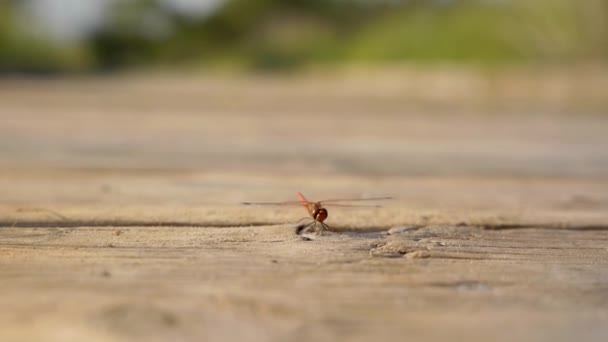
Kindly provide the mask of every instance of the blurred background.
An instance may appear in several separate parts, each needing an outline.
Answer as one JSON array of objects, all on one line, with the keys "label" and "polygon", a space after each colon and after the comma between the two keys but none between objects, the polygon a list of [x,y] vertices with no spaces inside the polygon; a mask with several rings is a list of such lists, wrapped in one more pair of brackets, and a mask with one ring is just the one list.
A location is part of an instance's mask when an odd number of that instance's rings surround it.
[{"label": "blurred background", "polygon": [[[137,337],[182,340],[194,335],[285,340],[338,340],[409,334],[440,336],[515,336],[545,336],[554,341],[573,336],[604,336],[607,311],[606,225],[608,221],[608,0],[0,0],[0,294],[0,340],[62,340],[113,341]],[[338,231],[378,231],[399,227],[394,235],[339,234],[304,243],[291,232],[295,222],[306,214],[302,207],[246,206],[239,203],[293,201],[298,190],[311,199],[394,196],[379,207],[329,207],[328,225]],[[386,249],[389,253],[378,259],[371,252]]]},{"label": "blurred background", "polygon": [[515,64],[539,64],[564,65],[589,63],[602,64],[608,59],[608,6],[605,1],[545,0],[534,1],[508,0],[256,0],[91,0],[86,2],[75,0],[8,0],[0,4],[0,68],[1,72],[48,73],[94,72],[146,67],[171,68],[179,67],[201,69],[218,68],[254,70],[294,70],[321,65],[328,67],[347,64],[382,65],[400,63],[464,63],[476,66],[499,66]]},{"label": "blurred background", "polygon": [[[407,177],[513,178],[518,179],[603,179],[608,172],[608,122],[608,2],[601,0],[427,0],[87,0],[21,0],[0,2],[0,163],[13,181],[26,171],[40,170],[131,171],[136,178],[165,171],[182,180],[187,172],[235,175],[240,181],[211,178],[169,182],[164,189],[156,180],[147,185],[163,190],[154,191],[123,184],[122,196],[108,196],[121,187],[105,177],[87,179],[91,191],[80,192],[55,182],[34,197],[42,202],[108,201],[112,203],[202,203],[212,195],[215,201],[230,202],[280,199],[296,190],[332,197],[345,192],[359,194],[396,193],[410,205],[435,206],[443,195],[435,182],[414,191],[412,184],[395,187]],[[481,207],[497,196],[498,188],[485,188],[470,201]],[[497,206],[524,207],[530,191],[507,198]],[[32,201],[32,195],[17,189],[5,202]],[[557,195],[555,209],[577,194]],[[463,203],[462,188],[457,188],[450,203]],[[606,200],[585,198],[586,203]],[[359,178],[338,182],[344,176]],[[22,183],[37,184],[28,178]]]}]

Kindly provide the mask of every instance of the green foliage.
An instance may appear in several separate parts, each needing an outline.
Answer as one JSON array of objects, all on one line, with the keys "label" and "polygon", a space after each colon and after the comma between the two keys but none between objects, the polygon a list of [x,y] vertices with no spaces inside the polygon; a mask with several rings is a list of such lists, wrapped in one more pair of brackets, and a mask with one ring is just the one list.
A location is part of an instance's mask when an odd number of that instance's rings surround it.
[{"label": "green foliage", "polygon": [[39,73],[56,73],[70,71],[78,71],[90,68],[92,59],[86,50],[78,47],[68,46],[57,46],[45,40],[30,33],[19,30],[15,24],[15,14],[6,2],[0,5],[0,72],[8,72],[12,73],[16,72]]},{"label": "green foliage", "polygon": [[521,0],[514,2],[514,12],[517,16],[510,27],[512,31],[510,36],[512,44],[520,48],[521,52],[531,59],[545,61],[569,61],[608,60],[608,2],[601,0],[576,1],[572,0],[540,0],[529,2]]},{"label": "green foliage", "polygon": [[340,43],[338,35],[348,27],[357,25],[357,20],[366,18],[356,7],[345,2],[314,0],[235,0],[229,2],[218,12],[204,20],[194,20],[173,15],[166,15],[171,24],[172,34],[164,39],[151,39],[145,35],[145,31],[137,27],[147,13],[158,10],[154,2],[139,2],[139,11],[133,11],[133,6],[116,8],[117,18],[109,28],[95,36],[91,45],[99,59],[102,67],[112,68],[148,62],[178,64],[198,62],[212,66],[223,65],[228,61],[241,66],[265,69],[282,69],[296,67],[322,59],[336,57],[333,46]]},{"label": "green foliage", "polygon": [[482,64],[601,62],[608,61],[608,4],[602,0],[538,0],[534,1],[514,0],[491,1],[471,0],[433,1],[412,0],[407,2],[350,0],[231,0],[210,16],[198,19],[168,12],[155,0],[116,2],[108,25],[80,46],[62,46],[19,32],[13,24],[9,5],[0,5],[0,70],[26,69],[41,70],[117,69],[143,65],[229,67],[278,70],[289,70],[309,65],[324,64],[363,63],[376,64],[406,62],[425,63],[441,62]]}]

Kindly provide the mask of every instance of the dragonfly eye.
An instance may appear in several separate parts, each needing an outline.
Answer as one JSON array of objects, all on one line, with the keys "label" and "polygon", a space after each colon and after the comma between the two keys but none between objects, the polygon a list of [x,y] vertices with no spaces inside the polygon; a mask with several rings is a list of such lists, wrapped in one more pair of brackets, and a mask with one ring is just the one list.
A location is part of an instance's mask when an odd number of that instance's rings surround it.
[{"label": "dragonfly eye", "polygon": [[328,213],[326,209],[322,208],[323,209],[318,209],[315,216],[314,217],[316,221],[322,222],[328,217]]},{"label": "dragonfly eye", "polygon": [[319,209],[315,209],[312,214],[313,218],[315,218],[316,219],[319,214],[320,210]]}]

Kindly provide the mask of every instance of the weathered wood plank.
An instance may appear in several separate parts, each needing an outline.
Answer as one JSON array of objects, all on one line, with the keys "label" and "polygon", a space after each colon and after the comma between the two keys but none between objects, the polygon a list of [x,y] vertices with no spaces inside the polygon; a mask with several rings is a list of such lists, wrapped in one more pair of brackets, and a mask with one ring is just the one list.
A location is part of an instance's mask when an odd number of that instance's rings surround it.
[{"label": "weathered wood plank", "polygon": [[[63,80],[55,82],[0,82],[0,341],[240,340],[281,341],[457,340],[478,341],[605,341],[608,333],[608,122],[602,116],[576,115],[576,103],[559,96],[559,111],[553,99],[534,102],[535,94],[528,94],[525,103],[512,104],[509,95],[493,107],[484,99],[453,100],[428,108],[402,91],[407,81],[380,83],[372,90],[366,81],[345,90],[340,82],[326,83],[327,79],[169,80],[121,79]],[[382,208],[328,208],[333,233],[304,239],[295,235],[291,224],[306,214],[302,208],[243,207],[241,201],[289,201],[297,190],[313,199],[348,196],[394,195]],[[605,89],[587,97],[603,107]],[[525,112],[508,116],[506,108],[526,108]],[[530,102],[541,115],[531,115]]]},{"label": "weathered wood plank", "polygon": [[430,226],[399,233],[349,233],[314,236],[312,241],[303,241],[284,226],[242,228],[138,228],[134,227],[57,229],[41,228],[0,228],[0,286],[4,325],[3,338],[60,340],[64,337],[85,337],[97,340],[147,338],[246,338],[302,340],[313,338],[328,340],[350,337],[355,340],[374,338],[464,338],[476,340],[491,338],[508,340],[518,338],[566,341],[576,336],[599,341],[608,331],[604,323],[608,308],[608,240],[604,231],[574,231],[547,229],[521,229],[494,231],[471,227]]}]

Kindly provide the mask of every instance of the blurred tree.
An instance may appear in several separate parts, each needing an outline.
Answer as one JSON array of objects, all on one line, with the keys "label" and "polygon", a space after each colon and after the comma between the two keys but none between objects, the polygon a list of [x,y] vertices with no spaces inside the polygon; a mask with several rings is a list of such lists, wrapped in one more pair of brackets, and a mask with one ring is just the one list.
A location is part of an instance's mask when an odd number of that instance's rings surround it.
[{"label": "blurred tree", "polygon": [[[146,61],[165,60],[173,62],[200,60],[220,64],[226,59],[263,68],[281,68],[302,64],[336,42],[336,33],[343,32],[371,14],[358,10],[360,6],[341,1],[313,0],[239,0],[229,1],[215,13],[200,20],[195,20],[190,16],[162,12],[158,2],[150,0],[142,0],[128,3],[119,3],[113,11],[114,15],[107,29],[95,35],[92,41],[93,49],[104,67],[117,67]],[[171,32],[166,35],[150,35],[158,29],[145,23],[153,22],[165,32]],[[155,21],[148,20],[154,12]]]},{"label": "blurred tree", "polygon": [[32,32],[25,29],[18,24],[21,19],[23,23],[23,18],[15,9],[17,1],[0,2],[0,73],[24,73],[51,74],[69,71],[77,71],[90,68],[92,59],[85,50],[78,47],[68,46],[58,46]]},{"label": "blurred tree", "polygon": [[407,1],[327,0],[227,0],[213,12],[197,15],[171,10],[166,0],[111,1],[112,7],[106,25],[97,31],[81,46],[53,44],[48,40],[20,29],[13,10],[17,1],[0,1],[0,70],[79,70],[83,68],[118,69],[143,65],[225,67],[289,70],[313,64],[367,63],[374,64],[409,62],[421,63],[440,62],[481,64],[598,62],[608,62],[608,3],[604,0],[588,0],[584,2],[573,0],[411,0]]},{"label": "blurred tree", "polygon": [[546,61],[606,61],[608,57],[608,2],[601,0],[589,0],[582,2],[567,0],[538,0],[533,2],[517,1],[513,3],[515,17],[510,28],[510,41],[512,45],[518,48],[520,52],[535,60]]}]

